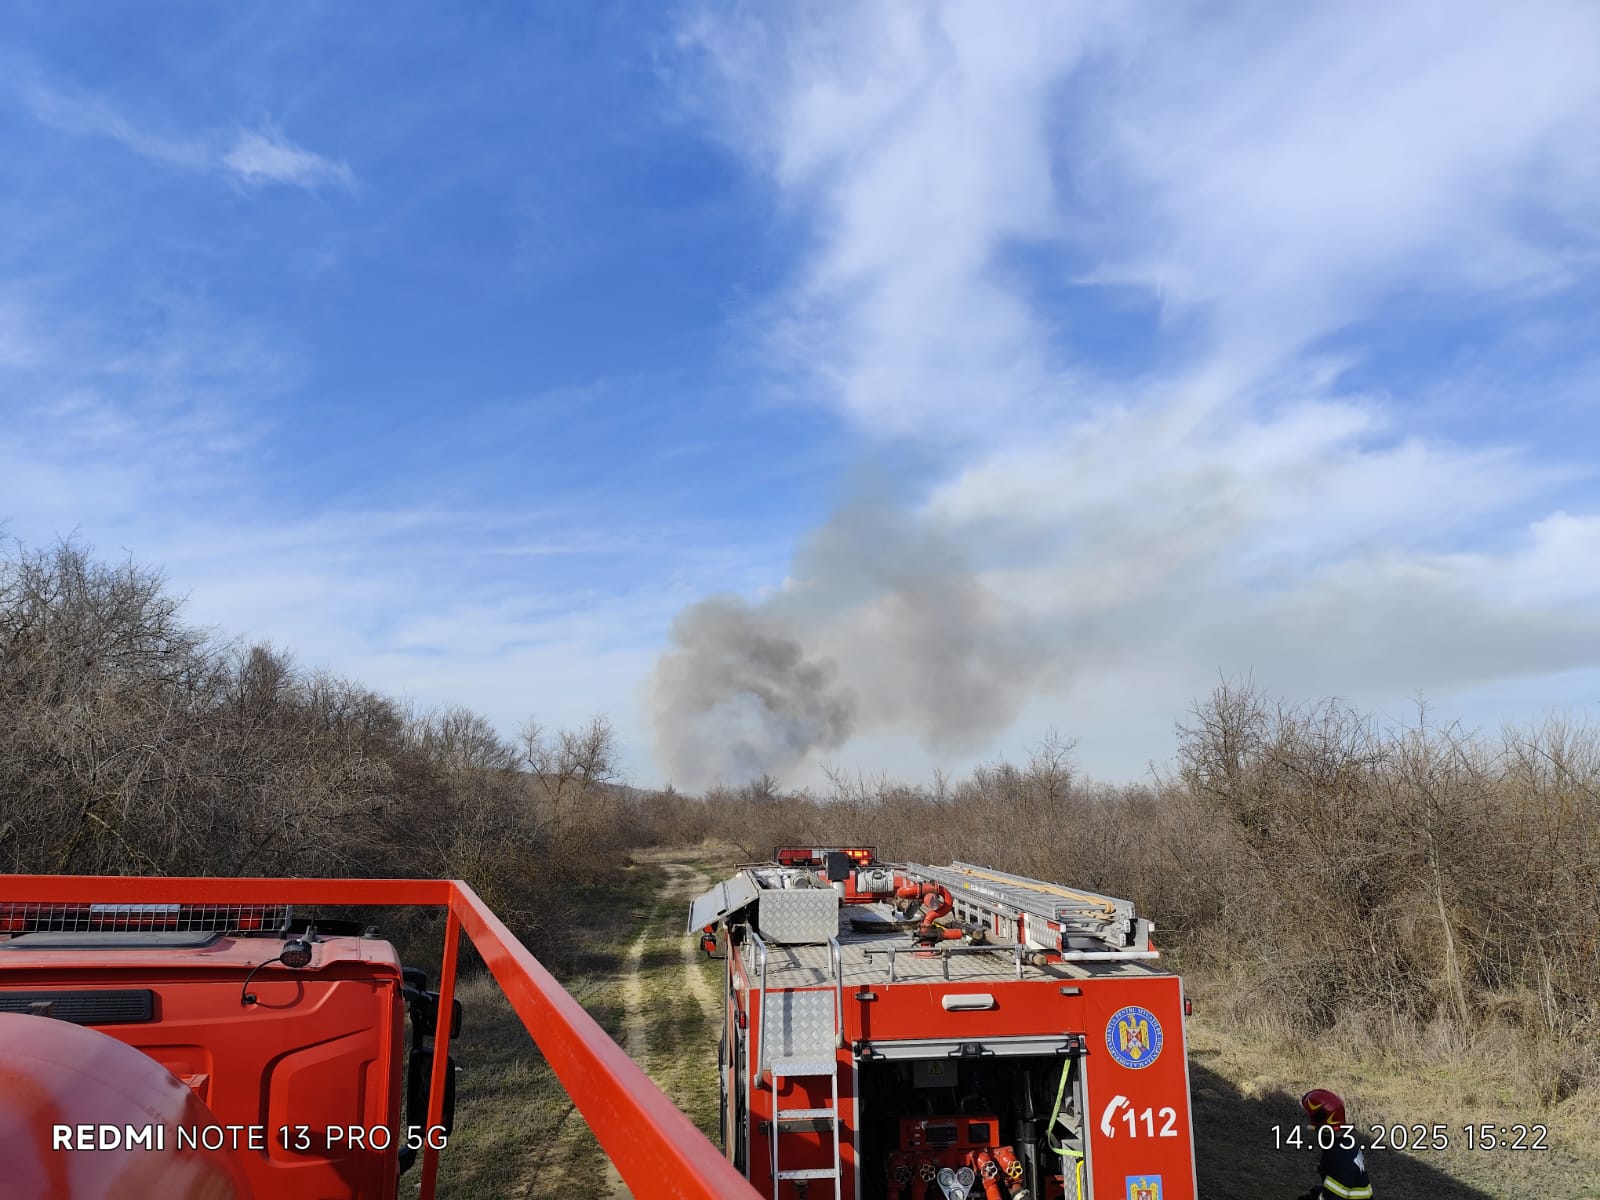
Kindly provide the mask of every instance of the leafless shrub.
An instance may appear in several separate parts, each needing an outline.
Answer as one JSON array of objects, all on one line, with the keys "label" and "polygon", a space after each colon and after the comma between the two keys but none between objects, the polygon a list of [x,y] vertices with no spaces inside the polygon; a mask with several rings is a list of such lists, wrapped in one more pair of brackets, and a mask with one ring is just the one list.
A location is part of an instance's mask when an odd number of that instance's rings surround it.
[{"label": "leafless shrub", "polygon": [[1235,1021],[1284,1036],[1349,1038],[1447,1055],[1490,1054],[1515,1045],[1517,1087],[1549,1104],[1600,1081],[1600,735],[1556,721],[1492,738],[1433,723],[1424,707],[1410,726],[1389,729],[1337,699],[1302,707],[1273,702],[1249,682],[1224,682],[1179,725],[1175,771],[1146,785],[1112,786],[1080,779],[1071,764],[1071,742],[1052,735],[1024,765],[996,761],[955,782],[940,776],[923,788],[832,770],[824,797],[778,792],[772,780],[707,794],[699,811],[675,798],[676,817],[736,842],[754,858],[785,842],[875,844],[886,857],[907,861],[971,860],[1132,898],[1158,922],[1158,942],[1184,971],[1211,982]]},{"label": "leafless shrub", "polygon": [[[347,679],[303,671],[279,649],[222,642],[181,623],[181,606],[154,571],[97,563],[84,548],[68,543],[40,552],[18,547],[0,562],[0,777],[0,867],[15,872],[448,876],[468,879],[539,949],[559,950],[572,881],[598,860],[613,870],[630,827],[617,789],[612,735],[604,722],[520,747],[503,740],[484,717],[460,708],[420,716]],[[399,918],[402,940],[427,923],[416,915]]]}]

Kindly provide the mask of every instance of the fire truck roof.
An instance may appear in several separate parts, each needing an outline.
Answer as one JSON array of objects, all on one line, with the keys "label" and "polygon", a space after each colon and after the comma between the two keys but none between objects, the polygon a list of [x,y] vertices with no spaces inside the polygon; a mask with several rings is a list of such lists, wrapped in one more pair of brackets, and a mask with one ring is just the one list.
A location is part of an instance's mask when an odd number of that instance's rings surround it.
[{"label": "fire truck roof", "polygon": [[[58,975],[74,971],[88,976],[103,974],[108,968],[129,970],[172,968],[190,972],[240,972],[274,958],[285,944],[277,936],[232,936],[220,933],[150,930],[120,931],[52,931],[0,936],[0,961],[8,971],[41,968]],[[313,943],[313,959],[306,971],[326,970],[347,963],[399,965],[392,947],[382,940],[341,936],[316,939]]]},{"label": "fire truck roof", "polygon": [[[1010,945],[916,945],[905,926],[885,904],[850,906],[837,936],[842,980],[845,988],[914,980],[924,982],[941,979],[989,982],[1023,979],[1081,979],[1089,977],[1169,974],[1156,963],[1135,958],[1050,963],[1039,967]],[[826,944],[765,944],[767,987],[775,989],[818,987],[832,984],[831,961],[832,947]],[[747,972],[755,972],[756,943],[747,940],[740,948]]]}]

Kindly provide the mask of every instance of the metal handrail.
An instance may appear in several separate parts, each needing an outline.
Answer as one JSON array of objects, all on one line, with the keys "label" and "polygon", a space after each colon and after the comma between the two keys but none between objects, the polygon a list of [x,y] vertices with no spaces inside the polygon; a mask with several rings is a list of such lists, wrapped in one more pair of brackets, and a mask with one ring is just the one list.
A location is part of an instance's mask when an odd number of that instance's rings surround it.
[{"label": "metal handrail", "polygon": [[844,1031],[842,1009],[842,950],[836,937],[828,937],[828,943],[830,950],[830,961],[835,984],[836,1049],[844,1046]]},{"label": "metal handrail", "polygon": [[[714,1200],[760,1196],[649,1077],[554,978],[465,882],[457,880],[400,879],[305,879],[0,875],[0,902],[78,903],[84,901],[139,903],[261,903],[356,906],[445,906],[446,923],[439,989],[439,1012],[452,1011],[460,933],[465,932],[624,1181],[638,1194],[677,1200]],[[441,1124],[448,1065],[450,1021],[438,1022],[428,1107],[428,1126]],[[423,1147],[419,1200],[435,1200],[439,1150],[430,1143]]]},{"label": "metal handrail", "polygon": [[919,945],[906,946],[899,945],[880,948],[864,949],[863,953],[869,960],[877,954],[885,954],[888,958],[887,984],[895,984],[895,960],[898,953],[905,950],[914,953],[937,953],[943,958],[944,979],[949,980],[949,956],[958,953],[993,953],[1010,952],[1014,957],[1018,979],[1022,977],[1024,947],[1020,944],[998,944],[985,943],[969,945],[936,945],[931,947]]},{"label": "metal handrail", "polygon": [[1161,950],[1143,950],[1127,949],[1114,951],[1062,951],[1057,955],[1061,961],[1090,962],[1105,962],[1129,960],[1154,960],[1162,957]]},{"label": "metal handrail", "polygon": [[768,955],[767,946],[753,926],[748,931],[749,937],[755,946],[759,1003],[758,1004],[759,1019],[756,1075],[758,1079],[766,1068],[766,1056],[765,1051],[767,1027],[767,987],[766,980]]},{"label": "metal handrail", "polygon": [[[766,944],[752,925],[748,934],[755,947],[758,991],[758,1038],[756,1068],[756,1077],[760,1081],[766,1069],[766,1054],[765,1050],[768,1021],[767,994],[767,975],[768,953]],[[778,1130],[777,1126],[778,1086],[775,1077],[770,1080],[774,1118],[769,1138],[769,1170],[773,1186],[773,1200],[777,1200],[780,1183],[778,1176]]]}]

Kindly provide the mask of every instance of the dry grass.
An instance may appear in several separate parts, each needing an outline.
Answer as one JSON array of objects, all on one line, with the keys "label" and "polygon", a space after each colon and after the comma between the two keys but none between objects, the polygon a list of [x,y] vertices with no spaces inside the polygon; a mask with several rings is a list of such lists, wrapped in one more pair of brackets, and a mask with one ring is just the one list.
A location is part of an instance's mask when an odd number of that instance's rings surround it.
[{"label": "dry grass", "polygon": [[696,941],[683,932],[689,901],[714,883],[713,875],[678,856],[674,862],[661,861],[668,875],[662,898],[636,942],[638,1009],[631,1016],[646,1029],[643,1052],[634,1057],[708,1137],[717,1137],[718,1093],[716,1070],[717,1043],[722,1001],[722,965],[700,954]]},{"label": "dry grass", "polygon": [[[1311,1086],[1328,1086],[1346,1098],[1353,1121],[1366,1132],[1374,1125],[1445,1125],[1450,1149],[1374,1150],[1368,1160],[1379,1195],[1451,1200],[1597,1200],[1600,1196],[1600,1137],[1591,1098],[1576,1096],[1545,1110],[1528,1103],[1525,1070],[1513,1044],[1486,1040],[1463,1044],[1445,1022],[1376,1041],[1356,1023],[1345,1024],[1314,1040],[1269,1017],[1242,995],[1214,981],[1188,980],[1198,1010],[1187,1026],[1202,1197],[1268,1200],[1307,1186],[1315,1167],[1312,1155],[1274,1148],[1273,1125],[1288,1127],[1297,1120],[1296,1098]],[[1548,1151],[1468,1149],[1463,1125],[1543,1125],[1549,1128]]]},{"label": "dry grass", "polygon": [[[484,974],[464,977],[459,988],[465,1019],[453,1053],[460,1067],[456,1131],[441,1161],[439,1194],[458,1200],[488,1200],[556,1195],[586,1179],[591,1186],[607,1172],[605,1156],[492,977]],[[654,904],[653,890],[665,875],[647,864],[630,870],[620,888],[588,893],[576,908],[575,949],[564,962],[551,964],[563,983],[612,1037],[623,1038],[625,1015],[622,996],[628,950],[640,916]]]},{"label": "dry grass", "polygon": [[450,1197],[510,1197],[539,1195],[540,1147],[548,1146],[557,1135],[571,1104],[491,976],[464,978],[458,991],[465,1010],[464,1030],[453,1053],[462,1069],[458,1077],[457,1127],[441,1160],[440,1193]]},{"label": "dry grass", "polygon": [[[716,1062],[722,964],[705,959],[683,931],[689,899],[720,876],[729,858],[727,849],[713,844],[687,851],[650,851],[638,855],[621,888],[590,893],[582,904],[577,956],[556,971],[564,984],[709,1138],[717,1135],[718,1105]],[[477,975],[463,981],[464,1028],[455,1054],[460,1067],[457,1131],[441,1161],[440,1194],[455,1200],[484,1200],[576,1194],[625,1196],[629,1194],[492,979]]]}]

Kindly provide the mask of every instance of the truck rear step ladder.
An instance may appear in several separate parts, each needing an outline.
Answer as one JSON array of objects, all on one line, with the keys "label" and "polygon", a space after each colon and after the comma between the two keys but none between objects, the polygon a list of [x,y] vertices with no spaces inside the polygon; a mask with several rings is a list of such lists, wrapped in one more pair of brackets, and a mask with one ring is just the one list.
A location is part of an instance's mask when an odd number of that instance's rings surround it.
[{"label": "truck rear step ladder", "polygon": [[[834,1200],[842,1200],[842,1177],[837,1050],[842,1044],[842,974],[841,951],[836,937],[828,939],[833,987],[832,995],[822,989],[768,991],[766,984],[767,946],[753,928],[749,933],[757,951],[761,1030],[759,1042],[760,1064],[771,1073],[773,1116],[769,1137],[774,1200],[779,1200],[782,1182],[806,1183],[831,1179]],[[784,1133],[813,1132],[815,1121],[824,1121],[831,1137],[833,1164],[831,1168],[781,1168],[780,1147]],[[832,1107],[781,1109],[780,1079],[820,1078],[829,1077]],[[779,1026],[776,1035],[781,1053],[767,1057],[769,1021]],[[805,1130],[784,1128],[800,1121],[808,1124]]]}]

